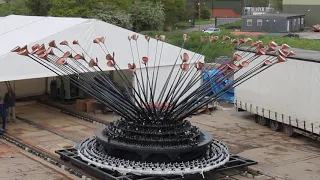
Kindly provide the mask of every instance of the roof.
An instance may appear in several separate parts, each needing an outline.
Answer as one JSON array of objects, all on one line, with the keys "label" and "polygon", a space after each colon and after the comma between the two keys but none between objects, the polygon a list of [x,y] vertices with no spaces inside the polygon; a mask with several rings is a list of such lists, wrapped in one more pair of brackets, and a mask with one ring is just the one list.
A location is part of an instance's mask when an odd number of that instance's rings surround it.
[{"label": "roof", "polygon": [[[121,69],[128,69],[127,63],[132,61],[132,54],[130,50],[130,45],[127,37],[132,35],[134,32],[124,29],[108,23],[93,19],[53,17],[48,17],[26,16],[11,15],[0,19],[0,82],[5,81],[27,79],[57,76],[54,73],[27,57],[21,56],[10,52],[14,47],[28,45],[29,49],[34,44],[43,44],[47,45],[52,40],[56,40],[57,44],[66,39],[69,43],[74,40],[78,40],[80,44],[84,47],[90,56],[98,57],[98,63],[102,70],[106,71],[114,69],[107,66],[105,59],[106,54],[102,51],[100,47],[91,41],[97,37],[105,36],[107,46],[110,52],[115,52],[115,58],[118,64]],[[164,66],[173,65],[179,53],[181,48],[165,43],[164,42],[162,58],[161,57],[160,66]],[[147,55],[148,43],[140,37],[138,42],[140,56]],[[149,54],[156,54],[156,40],[151,37],[149,49]],[[154,64],[153,58],[149,58],[149,62],[150,66]],[[77,46],[71,46],[77,51],[82,50]],[[137,62],[138,55],[134,52],[135,61]],[[65,51],[71,50],[66,47],[60,47]],[[191,51],[183,50],[181,52],[193,53]],[[60,52],[55,51],[56,55]],[[159,42],[158,48],[161,47]]]},{"label": "roof", "polygon": [[291,17],[295,17],[306,16],[303,14],[292,14],[276,13],[269,13],[265,14],[251,15],[241,16],[244,18],[260,18],[275,17],[286,17],[284,18]]},{"label": "roof", "polygon": [[[305,61],[315,62],[319,63],[320,61],[320,51],[308,50],[296,48],[292,48],[292,50],[297,54],[293,56],[290,56],[290,59],[293,59]],[[252,52],[256,49],[254,48],[249,49],[249,47],[241,47],[237,49],[240,50],[250,51]],[[267,54],[271,55],[274,55],[274,52],[270,52]]]}]

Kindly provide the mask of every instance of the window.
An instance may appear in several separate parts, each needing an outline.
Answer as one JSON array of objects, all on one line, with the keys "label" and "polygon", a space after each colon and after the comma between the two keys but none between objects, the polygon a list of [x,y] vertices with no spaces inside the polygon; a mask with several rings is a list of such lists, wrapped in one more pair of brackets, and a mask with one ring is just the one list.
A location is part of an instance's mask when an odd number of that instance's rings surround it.
[{"label": "window", "polygon": [[293,19],[293,26],[297,25],[296,24],[296,19]]},{"label": "window", "polygon": [[252,26],[252,19],[247,19],[247,26]]},{"label": "window", "polygon": [[300,18],[298,18],[298,25],[300,25]]},{"label": "window", "polygon": [[301,23],[303,26],[304,22],[304,18],[301,18]]},{"label": "window", "polygon": [[262,26],[263,22],[263,20],[261,19],[257,19],[257,26]]}]

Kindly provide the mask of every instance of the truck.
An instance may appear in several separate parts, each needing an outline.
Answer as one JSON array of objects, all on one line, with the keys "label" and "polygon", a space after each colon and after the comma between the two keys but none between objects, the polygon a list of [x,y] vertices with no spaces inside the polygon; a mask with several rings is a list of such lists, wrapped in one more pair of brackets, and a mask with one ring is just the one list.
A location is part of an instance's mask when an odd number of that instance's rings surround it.
[{"label": "truck", "polygon": [[[320,95],[320,51],[315,51],[291,48],[297,54],[287,58],[287,62],[277,64],[269,68],[245,82],[235,88],[234,93],[234,106],[240,111],[247,111],[255,115],[255,121],[263,126],[267,126],[274,131],[282,131],[288,136],[294,136],[300,134],[316,140],[320,140],[320,115],[319,111]],[[236,52],[245,56],[244,61],[252,56],[256,53],[249,48],[243,47],[239,47]],[[251,63],[247,69],[266,59],[276,56],[276,53],[272,52],[259,58]],[[236,78],[247,70],[243,69],[234,74]]]}]

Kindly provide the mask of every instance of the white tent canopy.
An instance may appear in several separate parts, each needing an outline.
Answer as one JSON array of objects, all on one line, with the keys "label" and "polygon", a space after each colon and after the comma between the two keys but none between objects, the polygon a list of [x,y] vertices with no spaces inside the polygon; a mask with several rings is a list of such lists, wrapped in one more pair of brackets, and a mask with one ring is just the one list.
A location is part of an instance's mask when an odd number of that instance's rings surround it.
[{"label": "white tent canopy", "polygon": [[[45,68],[28,57],[20,56],[15,53],[10,52],[14,47],[28,45],[29,49],[32,45],[44,43],[46,46],[52,40],[56,40],[57,44],[66,39],[71,45],[73,40],[78,40],[79,42],[93,58],[97,57],[99,60],[99,66],[105,71],[114,69],[107,66],[105,58],[106,54],[100,49],[99,45],[93,43],[94,38],[103,36],[106,37],[107,46],[110,53],[115,52],[115,60],[121,69],[127,69],[128,62],[132,62],[132,55],[128,39],[134,32],[94,19],[72,18],[45,17],[25,16],[11,15],[0,19],[0,81],[8,81],[56,76],[56,74]],[[172,66],[180,52],[180,48],[166,43],[164,43],[160,66]],[[148,43],[141,34],[138,41],[139,53],[140,58],[147,55]],[[156,40],[151,38],[149,49],[149,66],[153,65],[154,55],[156,52]],[[138,57],[136,50],[135,42],[132,42],[135,60],[138,67]],[[191,57],[194,53],[183,49],[181,53],[187,52]],[[162,42],[158,43],[158,58]],[[71,46],[81,52],[79,46]],[[62,50],[69,50],[67,47],[63,47]]]}]

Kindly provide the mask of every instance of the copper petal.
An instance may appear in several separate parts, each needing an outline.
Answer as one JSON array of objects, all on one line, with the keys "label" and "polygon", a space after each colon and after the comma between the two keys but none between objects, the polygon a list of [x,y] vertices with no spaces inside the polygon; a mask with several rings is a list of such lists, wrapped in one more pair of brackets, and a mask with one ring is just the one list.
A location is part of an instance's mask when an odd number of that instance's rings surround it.
[{"label": "copper petal", "polygon": [[36,44],[31,47],[32,51],[34,51],[40,47],[40,45],[38,44]]},{"label": "copper petal", "polygon": [[105,36],[104,38],[103,36],[99,38],[99,41],[102,43],[106,42],[105,41]]},{"label": "copper petal", "polygon": [[189,61],[189,57],[187,53],[184,53],[183,56],[183,62],[185,62]]},{"label": "copper petal", "polygon": [[188,41],[190,38],[187,34],[183,34],[183,39],[184,41]]},{"label": "copper petal", "polygon": [[278,50],[279,54],[280,55],[284,57],[287,55],[283,52],[284,51],[280,49]]},{"label": "copper petal", "polygon": [[161,35],[159,36],[162,41],[165,41],[166,37],[165,35]]},{"label": "copper petal", "polygon": [[63,58],[67,58],[71,56],[71,53],[68,51],[64,53]]},{"label": "copper petal", "polygon": [[238,40],[239,44],[241,44],[245,43],[245,40],[244,39],[240,39]]},{"label": "copper petal", "polygon": [[46,50],[47,49],[42,49],[37,51],[33,54],[39,55],[43,54]]},{"label": "copper petal", "polygon": [[269,66],[275,64],[273,62],[269,60],[265,60],[264,63],[265,65]]},{"label": "copper petal", "polygon": [[267,52],[271,51],[275,51],[275,46],[270,46],[270,44],[266,50]]},{"label": "copper petal", "polygon": [[269,44],[269,46],[277,47],[279,45],[273,41],[272,40]]},{"label": "copper petal", "polygon": [[96,44],[100,43],[100,39],[99,38],[95,38],[93,41],[93,43],[97,43]]},{"label": "copper petal", "polygon": [[18,52],[19,55],[28,56],[28,54],[29,54],[27,49],[20,49]]},{"label": "copper petal", "polygon": [[113,60],[113,57],[109,54],[107,54],[106,59],[109,60]]},{"label": "copper petal", "polygon": [[131,38],[134,40],[137,40],[139,36],[137,34],[133,34]]},{"label": "copper petal", "polygon": [[286,44],[282,44],[281,49],[283,49],[292,48],[290,46]]},{"label": "copper petal", "polygon": [[180,66],[182,70],[183,71],[187,71],[189,68],[189,64],[188,63],[184,63],[180,65]]},{"label": "copper petal", "polygon": [[49,46],[52,47],[56,48],[57,47],[55,41],[56,40],[53,40],[49,42]]},{"label": "copper petal", "polygon": [[136,66],[134,62],[132,65],[129,63],[128,64],[128,69],[133,72],[135,72],[136,68]]},{"label": "copper petal", "polygon": [[265,55],[267,53],[262,49],[258,49],[257,52],[258,55]]},{"label": "copper petal", "polygon": [[285,49],[281,49],[282,52],[287,55],[289,52]]},{"label": "copper petal", "polygon": [[239,70],[239,67],[237,66],[233,63],[228,63],[227,66],[231,69],[235,70]]},{"label": "copper petal", "polygon": [[264,48],[264,45],[262,43],[258,43],[258,47],[260,48]]},{"label": "copper petal", "polygon": [[252,42],[252,39],[250,38],[246,38],[244,39],[245,43]]},{"label": "copper petal", "polygon": [[196,66],[198,70],[203,70],[204,68],[204,63],[199,61],[199,62],[196,63]]},{"label": "copper petal", "polygon": [[248,67],[249,65],[250,64],[246,61],[243,61],[239,64],[243,67]]},{"label": "copper petal", "polygon": [[286,55],[289,56],[295,55],[297,54],[292,51],[291,51]]},{"label": "copper petal", "polygon": [[232,60],[235,61],[241,60],[242,58],[242,56],[238,55],[240,54],[234,53],[233,58]]},{"label": "copper petal", "polygon": [[223,36],[223,41],[226,41],[230,39],[230,37],[228,36]]},{"label": "copper petal", "polygon": [[68,45],[68,43],[65,39],[64,41],[60,42],[60,45]]},{"label": "copper petal", "polygon": [[145,38],[149,43],[150,37],[151,36],[146,35],[145,34]]},{"label": "copper petal", "polygon": [[74,40],[73,43],[74,45],[78,45],[79,44],[78,40]]},{"label": "copper petal", "polygon": [[277,63],[285,62],[288,60],[286,58],[280,55],[278,55],[277,58]]},{"label": "copper petal", "polygon": [[207,37],[205,36],[200,36],[200,40],[202,41],[206,41]]},{"label": "copper petal", "polygon": [[142,57],[142,60],[145,65],[148,61],[148,57]]},{"label": "copper petal", "polygon": [[10,51],[13,52],[19,52],[21,48],[19,47],[21,46],[16,46],[15,48]]},{"label": "copper petal", "polygon": [[44,54],[39,55],[39,58],[46,60],[48,60],[47,54],[46,53],[42,53]]},{"label": "copper petal", "polygon": [[97,65],[95,61],[93,60],[95,59],[91,59],[89,62],[89,67],[92,67]]},{"label": "copper petal", "polygon": [[66,64],[67,60],[66,62],[66,58],[62,57],[60,58],[56,61],[56,64],[61,65],[62,65]]},{"label": "copper petal", "polygon": [[237,39],[233,39],[231,42],[231,43],[236,44],[238,44],[238,40]]},{"label": "copper petal", "polygon": [[25,49],[28,50],[27,45],[24,45],[21,49],[21,50]]},{"label": "copper petal", "polygon": [[46,50],[46,54],[48,55],[51,54],[49,55],[54,55],[54,53],[52,47],[50,47]]},{"label": "copper petal", "polygon": [[114,67],[116,64],[114,60],[109,60],[108,59],[107,64],[109,67]]},{"label": "copper petal", "polygon": [[84,60],[84,57],[82,55],[78,54],[77,53],[74,57],[74,59],[79,60]]}]

